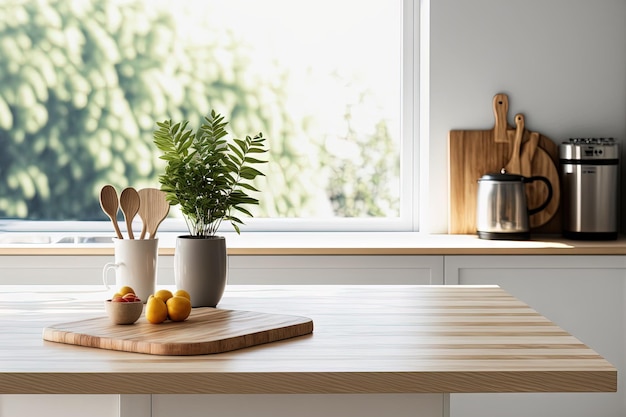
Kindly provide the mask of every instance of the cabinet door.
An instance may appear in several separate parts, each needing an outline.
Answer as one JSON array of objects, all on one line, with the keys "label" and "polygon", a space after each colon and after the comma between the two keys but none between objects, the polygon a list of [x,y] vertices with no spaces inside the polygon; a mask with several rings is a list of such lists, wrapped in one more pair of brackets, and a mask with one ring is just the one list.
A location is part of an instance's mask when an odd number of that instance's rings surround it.
[{"label": "cabinet door", "polygon": [[626,312],[625,308],[626,292],[626,257],[618,256],[450,256],[445,258],[445,284],[497,284],[579,339],[604,357],[618,369],[618,393],[500,394],[451,394],[451,417],[525,416],[551,416],[586,417],[590,416],[621,417],[626,415],[626,392],[624,388],[626,367]]},{"label": "cabinet door", "polygon": [[228,283],[233,284],[417,284],[443,284],[443,256],[333,256],[312,255],[308,256],[229,256],[229,274]]},{"label": "cabinet door", "polygon": [[10,395],[0,395],[0,417],[7,417],[43,416],[50,417],[115,417],[120,415],[119,410],[119,395],[32,395],[28,394]]},{"label": "cabinet door", "polygon": [[189,417],[237,417],[241,416],[270,417],[378,417],[382,416],[405,417],[445,417],[444,404],[444,394],[288,394],[282,395],[260,394],[251,395],[229,394],[214,394],[212,395],[152,395],[152,417],[184,416]]},{"label": "cabinet door", "polygon": [[[382,255],[362,256],[339,255],[335,256],[318,255],[298,256],[237,255],[228,257],[229,267],[228,284],[410,284],[443,284],[443,256]],[[114,261],[112,256],[65,256],[61,257],[49,256],[9,256],[3,258],[0,264],[0,284],[15,284],[13,277],[20,276],[20,284],[55,284],[98,285],[102,283],[102,268],[105,263]],[[174,256],[160,256],[158,262],[157,285],[173,285],[175,281],[174,276]],[[114,283],[114,274],[110,273],[109,283]]]}]

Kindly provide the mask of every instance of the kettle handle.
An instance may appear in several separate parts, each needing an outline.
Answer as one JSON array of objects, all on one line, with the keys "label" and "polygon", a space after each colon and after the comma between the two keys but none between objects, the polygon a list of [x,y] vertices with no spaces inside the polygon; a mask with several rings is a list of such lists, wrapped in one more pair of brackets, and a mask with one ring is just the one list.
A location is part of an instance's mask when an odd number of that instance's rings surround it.
[{"label": "kettle handle", "polygon": [[525,177],[523,181],[525,183],[530,183],[536,181],[540,181],[544,182],[548,190],[548,195],[545,201],[539,206],[535,208],[528,210],[528,214],[531,215],[535,214],[546,208],[550,202],[553,196],[553,190],[552,186],[550,182],[546,177],[540,176],[533,176],[531,177]]}]

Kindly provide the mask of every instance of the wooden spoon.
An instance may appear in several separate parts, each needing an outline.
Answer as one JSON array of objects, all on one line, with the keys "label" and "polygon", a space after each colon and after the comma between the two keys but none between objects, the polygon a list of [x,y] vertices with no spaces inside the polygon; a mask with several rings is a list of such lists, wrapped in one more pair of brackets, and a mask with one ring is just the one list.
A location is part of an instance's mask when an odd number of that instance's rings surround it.
[{"label": "wooden spoon", "polygon": [[133,187],[128,187],[121,191],[120,198],[120,204],[122,212],[123,212],[129,237],[129,239],[134,239],[134,234],[132,228],[132,223],[133,219],[139,210],[140,204],[140,198],[138,193]]},{"label": "wooden spoon", "polygon": [[149,189],[141,189],[137,191],[140,198],[140,204],[138,214],[142,221],[142,229],[140,235],[140,239],[144,239],[147,232],[147,225],[149,213],[148,214],[149,209],[148,200]]},{"label": "wooden spoon", "polygon": [[143,240],[148,232],[150,239],[155,239],[157,230],[160,224],[168,215],[170,206],[165,197],[165,192],[155,188],[146,188],[138,191],[140,199],[139,214],[143,222],[142,231],[140,237]]},{"label": "wooden spoon", "polygon": [[114,187],[110,185],[106,185],[101,189],[100,196],[100,204],[103,210],[111,220],[113,224],[118,239],[123,239],[122,235],[117,222],[117,215],[119,204],[117,193]]}]

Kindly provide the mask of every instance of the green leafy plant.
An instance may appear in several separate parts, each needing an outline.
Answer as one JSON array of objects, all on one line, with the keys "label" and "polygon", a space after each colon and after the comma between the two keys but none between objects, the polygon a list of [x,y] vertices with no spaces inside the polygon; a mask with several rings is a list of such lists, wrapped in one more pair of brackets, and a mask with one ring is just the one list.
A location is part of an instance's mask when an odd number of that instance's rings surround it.
[{"label": "green leafy plant", "polygon": [[171,120],[159,121],[153,136],[154,143],[163,154],[159,157],[166,161],[165,172],[159,176],[159,181],[170,205],[179,205],[187,223],[190,234],[199,237],[207,237],[214,236],[223,220],[230,221],[236,232],[240,233],[239,225],[244,222],[233,214],[234,210],[252,217],[252,215],[243,205],[258,205],[259,201],[248,195],[248,191],[259,192],[253,184],[254,178],[265,175],[251,166],[268,162],[255,158],[260,154],[267,152],[264,144],[265,140],[260,132],[253,137],[228,141],[225,128],[228,123],[222,115],[212,110],[209,116],[205,116],[205,122],[196,132],[187,128],[188,120],[173,124]]}]

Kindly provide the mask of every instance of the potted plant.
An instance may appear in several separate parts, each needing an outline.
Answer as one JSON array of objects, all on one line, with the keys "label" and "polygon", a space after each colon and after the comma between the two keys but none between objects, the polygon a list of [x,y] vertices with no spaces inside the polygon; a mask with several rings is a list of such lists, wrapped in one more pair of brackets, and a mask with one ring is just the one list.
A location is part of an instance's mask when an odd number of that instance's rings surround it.
[{"label": "potted plant", "polygon": [[227,271],[226,244],[224,237],[215,236],[222,221],[229,221],[238,234],[243,221],[238,217],[238,213],[253,216],[244,206],[259,204],[258,200],[250,196],[248,192],[258,192],[253,183],[254,179],[265,174],[252,166],[268,162],[256,158],[267,151],[262,133],[243,139],[226,140],[226,127],[228,123],[222,115],[213,110],[205,118],[205,123],[195,131],[189,129],[187,120],[177,123],[167,120],[157,123],[157,128],[154,132],[154,143],[163,154],[159,157],[166,162],[165,171],[159,178],[161,188],[171,206],[179,205],[190,234],[177,237],[175,255],[175,277],[177,287],[186,289],[191,294],[192,306],[215,306],[221,298],[225,287]]}]

